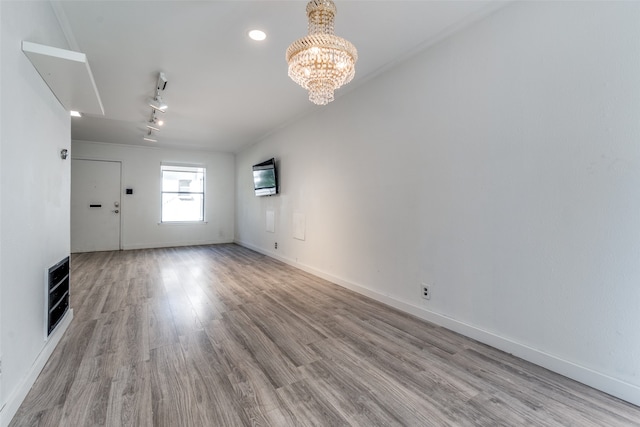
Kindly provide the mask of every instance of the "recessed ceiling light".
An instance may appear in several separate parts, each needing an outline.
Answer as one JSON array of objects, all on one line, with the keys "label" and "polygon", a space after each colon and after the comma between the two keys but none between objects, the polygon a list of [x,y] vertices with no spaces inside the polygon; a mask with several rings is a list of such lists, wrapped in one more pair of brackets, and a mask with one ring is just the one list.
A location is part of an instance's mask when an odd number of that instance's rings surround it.
[{"label": "recessed ceiling light", "polygon": [[152,138],[146,137],[142,138],[146,141],[153,142],[157,142],[157,140]]},{"label": "recessed ceiling light", "polygon": [[73,117],[82,117],[82,116],[80,112],[71,110],[70,112],[70,116]]},{"label": "recessed ceiling light", "polygon": [[262,41],[266,39],[266,33],[260,30],[250,30],[248,34],[251,39],[257,41]]}]

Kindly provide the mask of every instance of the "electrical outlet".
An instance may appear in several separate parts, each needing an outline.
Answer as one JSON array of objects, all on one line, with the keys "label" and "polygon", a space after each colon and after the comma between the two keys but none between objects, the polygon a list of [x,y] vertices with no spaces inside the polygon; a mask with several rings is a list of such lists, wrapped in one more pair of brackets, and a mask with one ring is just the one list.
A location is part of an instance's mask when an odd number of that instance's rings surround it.
[{"label": "electrical outlet", "polygon": [[421,290],[422,298],[428,300],[432,299],[431,298],[431,288],[429,285],[423,284],[422,283]]},{"label": "electrical outlet", "polygon": [[275,249],[277,250],[278,248],[278,243],[276,242],[275,241],[274,248]]}]

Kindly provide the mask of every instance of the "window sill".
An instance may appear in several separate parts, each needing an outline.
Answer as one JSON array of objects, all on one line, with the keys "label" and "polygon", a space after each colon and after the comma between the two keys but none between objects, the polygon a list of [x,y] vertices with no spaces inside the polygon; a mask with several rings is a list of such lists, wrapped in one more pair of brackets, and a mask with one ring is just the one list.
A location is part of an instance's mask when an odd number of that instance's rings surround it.
[{"label": "window sill", "polygon": [[204,225],[208,224],[208,221],[171,221],[167,222],[158,222],[157,224],[160,226],[174,225],[178,226],[193,225]]}]

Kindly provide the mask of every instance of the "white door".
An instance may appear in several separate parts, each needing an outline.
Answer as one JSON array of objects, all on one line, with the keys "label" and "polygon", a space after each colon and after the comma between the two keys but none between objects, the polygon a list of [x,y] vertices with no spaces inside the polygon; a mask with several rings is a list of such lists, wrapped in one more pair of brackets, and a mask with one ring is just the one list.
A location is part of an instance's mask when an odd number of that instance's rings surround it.
[{"label": "white door", "polygon": [[71,165],[71,252],[85,252],[119,250],[120,244],[121,162],[73,159]]}]

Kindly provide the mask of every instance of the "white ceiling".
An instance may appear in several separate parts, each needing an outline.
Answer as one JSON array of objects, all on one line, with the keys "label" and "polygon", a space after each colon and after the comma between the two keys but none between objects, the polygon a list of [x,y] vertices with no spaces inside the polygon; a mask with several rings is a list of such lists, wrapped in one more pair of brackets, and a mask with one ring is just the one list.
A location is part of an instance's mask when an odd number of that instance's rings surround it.
[{"label": "white ceiling", "polygon": [[[72,48],[87,55],[105,111],[105,116],[86,116],[72,119],[72,138],[78,140],[236,152],[296,118],[322,107],[309,103],[307,92],[288,79],[285,52],[289,43],[307,34],[306,1],[238,1],[104,1],[53,1],[54,8]],[[338,11],[335,24],[336,34],[350,41],[357,47],[359,55],[354,81],[336,92],[336,99],[411,54],[501,6],[503,2],[483,1],[362,1],[336,0]],[[166,122],[155,143],[144,142],[145,124],[151,112],[146,99],[152,96],[159,71],[165,71],[168,83],[162,97],[169,107],[163,118]],[[255,27],[268,33],[264,42],[254,42],[247,37],[247,32]]]}]

